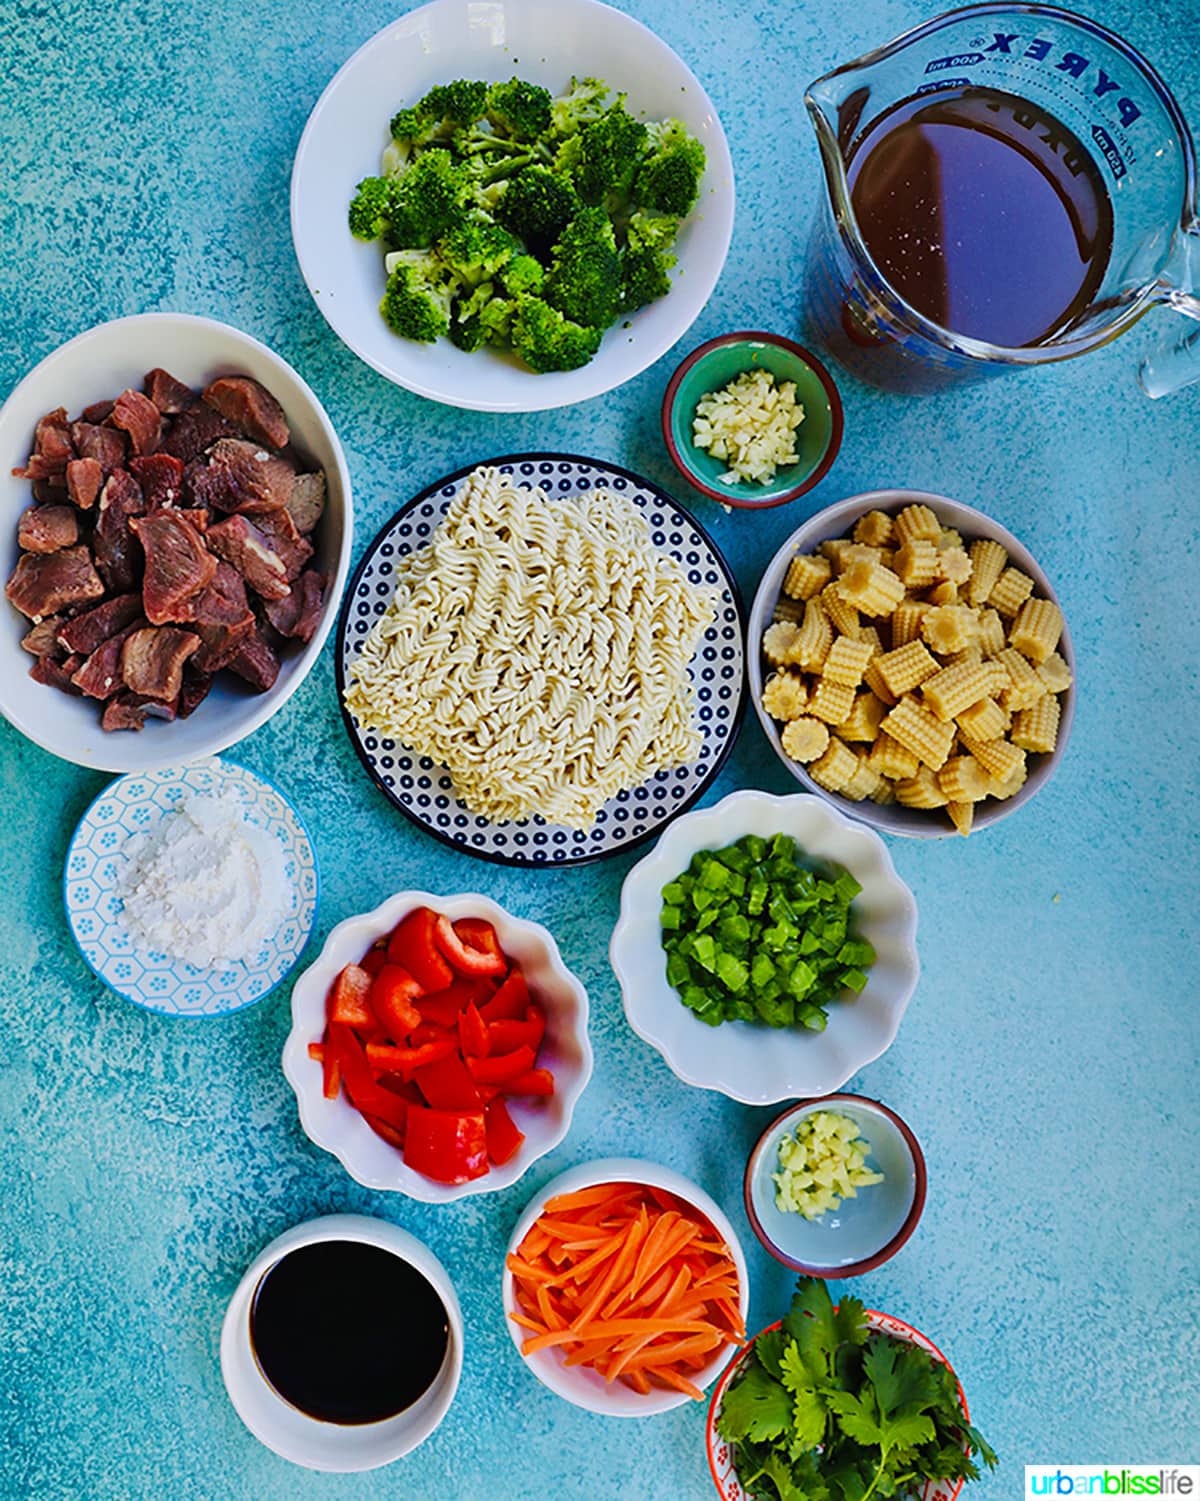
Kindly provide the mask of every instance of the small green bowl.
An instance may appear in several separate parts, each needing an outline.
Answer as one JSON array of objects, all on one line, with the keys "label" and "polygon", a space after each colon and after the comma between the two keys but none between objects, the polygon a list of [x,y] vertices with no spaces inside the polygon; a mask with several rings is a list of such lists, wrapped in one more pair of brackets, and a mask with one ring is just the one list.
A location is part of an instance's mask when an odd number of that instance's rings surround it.
[{"label": "small green bowl", "polygon": [[[840,447],[843,433],[843,407],[829,370],[809,351],[783,336],[753,330],[726,334],[702,344],[681,363],[668,384],[662,404],[662,433],[672,460],[686,480],[704,494],[730,506],[751,509],[767,508],[790,502],[812,489],[829,471]],[[793,380],[805,417],[796,432],[799,462],[780,468],[770,483],[722,480],[729,466],[695,445],[692,436],[696,408],[702,396],[721,389],[740,374],[758,368],[769,370],[778,382]]]}]

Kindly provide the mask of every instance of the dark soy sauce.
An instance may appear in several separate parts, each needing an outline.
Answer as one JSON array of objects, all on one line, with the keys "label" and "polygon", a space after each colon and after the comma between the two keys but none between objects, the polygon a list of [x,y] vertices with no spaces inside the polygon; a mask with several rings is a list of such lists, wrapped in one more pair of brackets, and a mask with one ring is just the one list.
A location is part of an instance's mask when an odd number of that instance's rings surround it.
[{"label": "dark soy sauce", "polygon": [[445,1305],[427,1278],[399,1256],[376,1246],[351,1240],[308,1244],[288,1253],[265,1273],[256,1290],[250,1312],[250,1341],[263,1375],[284,1400],[313,1418],[343,1425],[371,1423],[393,1417],[415,1403],[432,1384],[441,1367],[450,1337]]},{"label": "dark soy sauce", "polygon": [[1105,272],[1112,246],[1112,207],[1092,155],[1053,116],[1013,96],[986,87],[967,87],[908,99],[875,120],[854,147],[849,164],[851,202],[862,239],[887,282],[916,311],[949,331],[1008,348],[1039,345],[1070,327],[1091,305]]}]

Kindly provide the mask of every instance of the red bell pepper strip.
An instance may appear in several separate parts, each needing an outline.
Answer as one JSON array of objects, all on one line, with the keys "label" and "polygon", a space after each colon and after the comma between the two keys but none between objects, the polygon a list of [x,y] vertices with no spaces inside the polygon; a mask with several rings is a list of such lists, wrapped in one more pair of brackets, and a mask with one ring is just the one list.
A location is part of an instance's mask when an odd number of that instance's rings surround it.
[{"label": "red bell pepper strip", "polygon": [[525,1139],[524,1133],[515,1125],[502,1098],[495,1098],[485,1108],[485,1120],[488,1154],[493,1164],[502,1165],[512,1158]]},{"label": "red bell pepper strip", "polygon": [[502,1019],[521,1019],[525,1017],[530,1000],[527,984],[520,968],[514,963],[506,979],[492,997],[480,1007],[481,1014],[488,1023]]},{"label": "red bell pepper strip", "polygon": [[391,1038],[402,1043],[422,1019],[413,1002],[421,992],[417,983],[402,967],[388,963],[372,981],[370,1000],[379,1022]]},{"label": "red bell pepper strip", "polygon": [[499,1084],[507,1091],[510,1080],[517,1078],[533,1069],[536,1055],[533,1048],[525,1044],[508,1054],[492,1057],[466,1057],[466,1065],[472,1076],[477,1082]]},{"label": "red bell pepper strip", "polygon": [[410,913],[397,925],[387,945],[387,961],[405,969],[425,992],[436,992],[450,985],[454,977],[451,968],[435,944],[434,934],[439,915],[427,907],[421,907]]},{"label": "red bell pepper strip", "polygon": [[489,1052],[489,1042],[487,1029],[476,1007],[472,1004],[458,1016],[457,1029],[459,1043],[463,1056],[469,1058],[481,1058]]},{"label": "red bell pepper strip", "polygon": [[417,1068],[412,1075],[412,1080],[430,1107],[449,1110],[474,1111],[480,1108],[480,1097],[460,1054],[456,1050],[445,1057]]},{"label": "red bell pepper strip", "polygon": [[435,1181],[454,1184],[469,1181],[488,1173],[488,1160],[485,1118],[482,1111],[464,1112],[437,1110],[414,1106],[408,1108],[404,1158],[407,1165]]},{"label": "red bell pepper strip", "polygon": [[405,1139],[405,1133],[403,1129],[399,1129],[380,1118],[362,1111],[365,1120],[374,1132],[399,1150],[403,1150]]},{"label": "red bell pepper strip", "polygon": [[501,1092],[500,1086],[490,1084],[476,1083],[475,1088],[480,1101],[485,1106],[497,1097]]},{"label": "red bell pepper strip", "polygon": [[328,1099],[336,1099],[340,1092],[341,1078],[340,1065],[334,1050],[324,1042],[317,1044],[308,1044],[309,1057],[322,1064],[323,1096]]},{"label": "red bell pepper strip", "polygon": [[502,1086],[505,1093],[510,1096],[525,1097],[535,1096],[548,1097],[554,1094],[554,1081],[552,1073],[547,1068],[535,1068],[513,1079],[506,1080]]},{"label": "red bell pepper strip", "polygon": [[360,966],[351,964],[344,967],[333,982],[328,995],[328,1017],[330,1021],[356,1027],[367,1027],[374,1023],[368,1000],[372,985],[371,976]]},{"label": "red bell pepper strip", "polygon": [[424,1104],[424,1098],[416,1088],[400,1073],[385,1072],[379,1075],[378,1082],[383,1089],[395,1094],[408,1103],[419,1105]]},{"label": "red bell pepper strip", "polygon": [[384,1043],[367,1043],[366,1048],[366,1061],[373,1072],[388,1073],[400,1073],[407,1077],[417,1068],[457,1052],[457,1042],[453,1036],[447,1035],[441,1039],[418,1046],[400,1046]]},{"label": "red bell pepper strip", "polygon": [[313,1060],[323,1064],[325,1054],[325,1050],[323,1042],[321,1043],[310,1043],[307,1048],[308,1056]]},{"label": "red bell pepper strip", "polygon": [[449,1037],[453,1038],[457,1036],[457,1031],[454,1025],[447,1026],[437,1024],[431,1021],[423,1021],[410,1033],[409,1042],[410,1046],[417,1046]]},{"label": "red bell pepper strip", "polygon": [[444,916],[439,916],[435,928],[435,940],[439,949],[455,971],[465,976],[503,975],[507,972],[508,963],[500,949],[494,930],[490,924],[474,919],[465,919],[454,925]]},{"label": "red bell pepper strip", "polygon": [[367,953],[361,962],[360,967],[373,977],[383,968],[387,961],[387,951],[386,946],[382,941],[376,943]]},{"label": "red bell pepper strip", "polygon": [[374,1078],[361,1043],[352,1030],[342,1024],[330,1023],[327,1035],[327,1051],[335,1054],[341,1069],[342,1078],[351,1102],[361,1113],[374,1115],[400,1130],[404,1129],[408,1104],[397,1096],[381,1087]]},{"label": "red bell pepper strip", "polygon": [[422,1024],[436,1025],[444,1029],[455,1029],[461,1008],[456,1003],[442,999],[438,996],[421,996],[415,1003],[422,1019]]},{"label": "red bell pepper strip", "polygon": [[500,1055],[524,1044],[533,1047],[536,1053],[545,1032],[545,1017],[540,1007],[532,1002],[525,1020],[503,1018],[488,1023],[489,1052]]}]

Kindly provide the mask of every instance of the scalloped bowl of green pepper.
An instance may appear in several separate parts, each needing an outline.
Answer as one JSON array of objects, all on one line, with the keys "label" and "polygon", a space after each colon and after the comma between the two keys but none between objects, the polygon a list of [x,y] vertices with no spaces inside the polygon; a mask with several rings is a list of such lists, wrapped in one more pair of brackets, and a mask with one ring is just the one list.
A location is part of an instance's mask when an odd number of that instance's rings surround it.
[{"label": "scalloped bowl of green pepper", "polygon": [[897,875],[880,837],[811,795],[776,796],[749,789],[677,820],[627,878],[609,952],[630,1024],[684,1080],[754,1105],[833,1092],[891,1044],[918,979],[915,898]]}]

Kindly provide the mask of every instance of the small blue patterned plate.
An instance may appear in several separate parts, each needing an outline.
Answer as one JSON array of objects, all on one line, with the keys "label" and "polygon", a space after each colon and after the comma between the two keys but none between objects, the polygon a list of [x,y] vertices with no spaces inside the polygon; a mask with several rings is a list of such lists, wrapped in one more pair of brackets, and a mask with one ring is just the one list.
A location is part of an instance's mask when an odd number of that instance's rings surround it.
[{"label": "small blue patterned plate", "polygon": [[[290,973],[305,947],[316,914],[319,884],[314,848],[299,815],[274,787],[244,767],[210,757],[182,767],[119,777],[100,794],[81,819],[69,847],[64,872],[64,898],[69,925],[84,958],[99,978],[123,997],[149,1010],[173,1016],[200,1017],[228,1014],[259,1001]],[[232,962],[224,968],[201,969],[165,954],[136,947],[122,921],[122,901],[118,893],[131,839],[148,831],[188,793],[212,793],[230,790],[240,800],[247,823],[266,831],[282,845],[285,871],[291,888],[291,905],[278,930],[250,960]]]},{"label": "small blue patterned plate", "polygon": [[629,851],[658,835],[669,821],[693,806],[716,777],[734,742],[745,701],[746,683],[742,602],[734,578],[719,550],[696,521],[660,487],[632,472],[606,462],[559,453],[528,453],[481,461],[437,481],[398,511],[370,544],[347,589],[338,628],[335,668],[340,701],[350,668],[370,630],[392,600],[396,560],[424,546],[470,474],[483,464],[514,476],[519,485],[537,486],[553,497],[576,495],[596,487],[612,488],[633,503],[648,521],[654,544],[685,566],[691,582],[716,587],[716,617],[701,641],[690,667],[703,743],[695,762],[659,773],[639,787],[619,793],[600,809],[590,830],[570,829],[533,819],[494,823],[461,804],[445,768],[361,727],[343,706],[343,721],[357,753],[375,784],[400,811],[433,837],[468,854],[505,865],[543,867],[577,864]]}]

